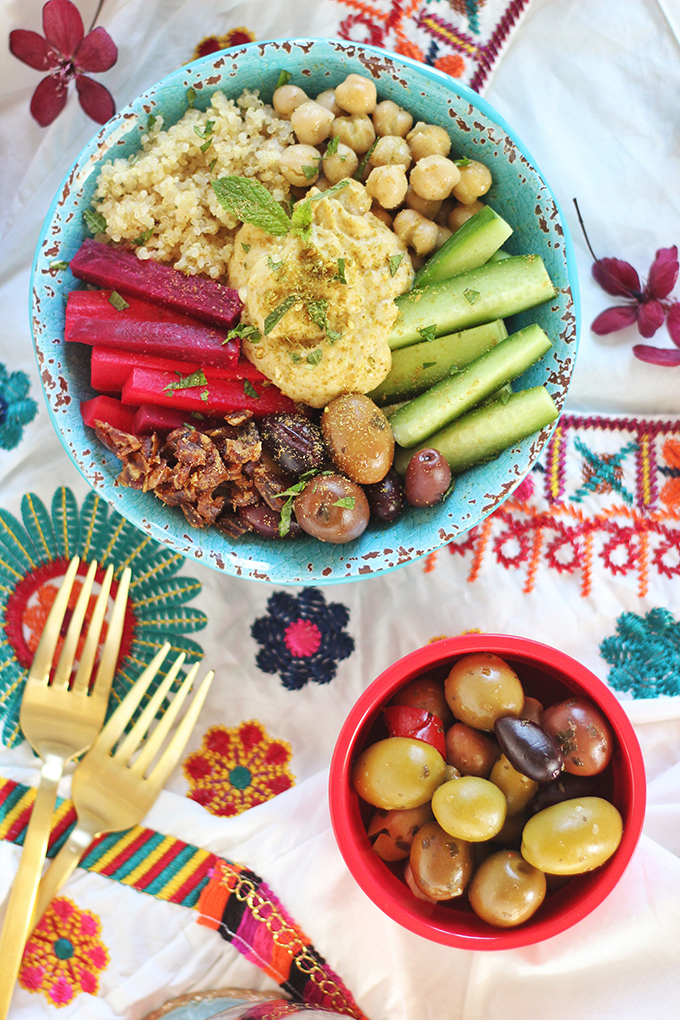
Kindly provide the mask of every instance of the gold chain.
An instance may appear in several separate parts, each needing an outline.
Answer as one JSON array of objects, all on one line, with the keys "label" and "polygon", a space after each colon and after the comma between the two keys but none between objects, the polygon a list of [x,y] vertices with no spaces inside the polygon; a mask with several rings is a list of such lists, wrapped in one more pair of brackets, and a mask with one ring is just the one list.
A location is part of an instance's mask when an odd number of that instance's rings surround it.
[{"label": "gold chain", "polygon": [[224,875],[225,884],[238,901],[246,903],[255,919],[264,924],[270,932],[275,942],[294,956],[297,969],[308,976],[331,1001],[332,1007],[343,1011],[343,1015],[350,1015],[360,1020],[366,1020],[354,1006],[350,1006],[345,995],[334,980],[326,973],[302,940],[297,932],[281,914],[273,903],[260,893],[251,879],[235,872],[231,871]]}]

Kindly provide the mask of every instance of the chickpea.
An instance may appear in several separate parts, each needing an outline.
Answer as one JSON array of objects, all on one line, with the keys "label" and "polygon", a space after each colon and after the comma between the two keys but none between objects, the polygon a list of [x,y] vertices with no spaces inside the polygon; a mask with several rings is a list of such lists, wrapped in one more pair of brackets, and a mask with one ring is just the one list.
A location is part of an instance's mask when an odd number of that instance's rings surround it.
[{"label": "chickpea", "polygon": [[373,123],[378,136],[393,135],[404,137],[408,134],[413,124],[413,119],[410,113],[399,106],[391,100],[385,100],[377,104],[373,116]]},{"label": "chickpea", "polygon": [[273,105],[276,112],[279,116],[285,119],[289,119],[293,111],[309,99],[304,90],[294,85],[286,84],[275,90],[273,96]]},{"label": "chickpea", "polygon": [[423,122],[418,122],[405,137],[411,148],[413,159],[417,161],[427,156],[434,155],[448,156],[451,148],[451,141],[446,130],[435,125],[430,125]]},{"label": "chickpea", "polygon": [[317,145],[328,137],[334,117],[330,111],[310,99],[302,104],[293,111],[290,117],[291,124],[300,144]]},{"label": "chickpea", "polygon": [[387,135],[379,138],[371,155],[370,162],[373,166],[394,165],[401,164],[407,170],[411,163],[411,155],[409,147],[405,140],[398,136]]},{"label": "chickpea", "polygon": [[420,197],[429,200],[442,200],[448,197],[454,187],[460,179],[460,171],[454,162],[440,155],[425,156],[417,162],[410,175],[410,182],[413,189]]},{"label": "chickpea", "polygon": [[339,136],[341,142],[353,150],[358,154],[362,154],[368,151],[375,140],[375,131],[371,120],[365,113],[347,117],[336,117],[331,126],[331,137]]},{"label": "chickpea", "polygon": [[[438,224],[437,225],[437,239],[435,247],[437,251],[448,239],[452,235],[452,231],[446,227]],[[317,187],[319,186],[317,182]]]},{"label": "chickpea", "polygon": [[462,225],[478,211],[483,208],[483,203],[477,201],[469,205],[458,204],[452,208],[448,216],[447,223],[448,227],[454,232],[459,229]]},{"label": "chickpea", "polygon": [[352,177],[358,168],[359,160],[354,150],[341,142],[338,142],[337,149],[329,154],[328,149],[323,159],[323,170],[325,175],[332,184],[337,183],[342,180]]},{"label": "chickpea", "polygon": [[395,208],[401,204],[406,194],[408,184],[404,167],[399,164],[375,167],[370,173],[365,185],[367,193],[384,208],[389,209]]},{"label": "chickpea", "polygon": [[379,205],[374,203],[372,206],[370,211],[382,222],[389,228],[391,229],[393,220],[390,213]]},{"label": "chickpea", "polygon": [[335,88],[335,98],[341,108],[351,114],[370,114],[375,111],[377,100],[377,93],[375,84],[369,79],[357,74],[351,74]]},{"label": "chickpea", "polygon": [[335,117],[341,115],[342,111],[335,97],[335,90],[331,89],[321,92],[316,98],[316,103],[331,111]]},{"label": "chickpea", "polygon": [[492,183],[492,175],[487,166],[478,161],[472,160],[459,167],[460,179],[453,189],[453,195],[460,202],[464,204],[471,204],[488,191]]},{"label": "chickpea", "polygon": [[434,201],[423,199],[414,191],[412,186],[409,185],[405,200],[408,207],[414,209],[428,219],[435,220],[440,210],[443,203],[440,201]]},{"label": "chickpea", "polygon": [[280,158],[280,166],[282,174],[290,184],[299,187],[305,187],[315,182],[319,175],[319,168],[321,157],[319,150],[310,145],[304,144],[296,144],[286,148]]},{"label": "chickpea", "polygon": [[393,229],[402,242],[413,249],[419,255],[426,255],[434,250],[437,242],[438,232],[438,226],[412,209],[402,209],[395,217],[393,223]]}]

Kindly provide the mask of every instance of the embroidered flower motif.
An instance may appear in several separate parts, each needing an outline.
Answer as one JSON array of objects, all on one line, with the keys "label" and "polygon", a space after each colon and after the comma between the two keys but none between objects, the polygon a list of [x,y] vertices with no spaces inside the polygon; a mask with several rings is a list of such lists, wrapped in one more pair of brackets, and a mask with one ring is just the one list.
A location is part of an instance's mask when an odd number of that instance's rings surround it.
[{"label": "embroidered flower motif", "polygon": [[[613,306],[599,314],[590,326],[595,335],[606,335],[636,324],[641,337],[652,338],[665,321],[671,340],[680,349],[680,302],[668,299],[675,286],[679,275],[678,246],[657,249],[644,289],[634,267],[627,262],[611,257],[598,259],[593,252],[577,204],[576,206],[579,221],[589,250],[594,260],[592,275],[597,282],[609,295],[626,298],[626,304]],[[659,365],[680,365],[680,350],[657,348],[650,345],[637,345],[633,347],[633,354],[640,360]]]},{"label": "embroidered flower motif", "polygon": [[655,698],[661,695],[676,696],[680,694],[680,625],[666,608],[654,608],[643,617],[631,612],[623,613],[616,621],[616,635],[605,639],[600,646],[600,654],[612,667],[607,681],[613,688],[622,692],[631,692],[635,698]]},{"label": "embroidered flower motif", "polygon": [[184,774],[192,788],[189,797],[205,807],[211,814],[221,816],[234,816],[258,804],[263,803],[294,785],[295,778],[287,768],[293,751],[287,742],[270,738],[264,728],[254,719],[231,729],[220,726],[211,727],[205,735],[200,749],[188,756],[183,765]]},{"label": "embroidered flower motif", "polygon": [[[55,492],[50,511],[35,494],[27,493],[21,502],[22,521],[0,508],[0,702],[3,706],[4,724],[2,739],[10,747],[21,739],[19,712],[23,687],[42,628],[70,559],[77,554],[82,558],[81,573],[86,572],[85,561],[97,560],[100,567],[94,590],[110,562],[114,567],[111,601],[115,598],[118,577],[126,564],[132,568],[132,582],[118,668],[111,696],[112,710],[164,642],[170,639],[174,650],[186,652],[186,667],[204,657],[202,647],[184,635],[207,626],[205,614],[185,604],[201,591],[200,581],[186,577],[175,577],[185,559],[140,532],[91,491],[79,509],[72,491],[62,487]],[[69,607],[74,607],[80,582],[75,583]]]},{"label": "embroidered flower motif", "polygon": [[199,42],[194,51],[192,58],[194,60],[228,48],[248,43],[255,40],[255,35],[248,29],[244,27],[240,27],[232,29],[224,35],[218,36],[213,35],[205,37]]},{"label": "embroidered flower motif", "polygon": [[267,604],[269,615],[256,619],[251,628],[251,635],[262,646],[256,657],[257,664],[264,673],[279,673],[284,686],[290,690],[299,690],[311,680],[323,684],[330,682],[336,674],[338,661],[348,657],[354,649],[354,639],[343,630],[349,619],[348,609],[340,603],[327,603],[322,593],[311,586],[303,590],[298,597],[280,591],[270,597]]},{"label": "embroidered flower motif", "polygon": [[30,385],[29,377],[24,372],[18,371],[9,374],[5,365],[0,362],[0,449],[10,450],[16,447],[22,439],[24,426],[30,423],[35,418],[38,408],[37,403],[28,396]]},{"label": "embroidered flower motif", "polygon": [[100,939],[101,923],[94,913],[79,910],[69,899],[61,897],[54,900],[35,928],[26,945],[18,978],[21,987],[31,992],[42,992],[51,1004],[57,1007],[68,1005],[75,997],[83,992],[96,995],[99,985],[99,973],[109,965],[109,953]]},{"label": "embroidered flower motif", "polygon": [[464,59],[458,54],[447,54],[440,58],[434,60],[434,67],[443,72],[448,74],[452,77],[457,78],[461,77],[465,71],[466,67]]},{"label": "embroidered flower motif", "polygon": [[660,498],[669,508],[677,508],[680,504],[680,442],[675,439],[668,439],[663,443],[662,453],[669,467],[661,469],[664,474],[670,476],[661,489]]},{"label": "embroidered flower motif", "polygon": [[115,112],[115,104],[112,96],[104,86],[87,76],[84,72],[99,73],[107,71],[115,64],[118,54],[116,46],[104,28],[98,27],[85,34],[82,18],[76,6],[69,0],[48,0],[43,7],[43,25],[44,37],[33,31],[17,29],[10,32],[10,49],[13,55],[36,70],[50,72],[38,85],[31,100],[30,111],[42,128],[51,124],[61,112],[66,104],[69,83],[74,79],[81,107],[87,115],[100,124],[105,123]]}]

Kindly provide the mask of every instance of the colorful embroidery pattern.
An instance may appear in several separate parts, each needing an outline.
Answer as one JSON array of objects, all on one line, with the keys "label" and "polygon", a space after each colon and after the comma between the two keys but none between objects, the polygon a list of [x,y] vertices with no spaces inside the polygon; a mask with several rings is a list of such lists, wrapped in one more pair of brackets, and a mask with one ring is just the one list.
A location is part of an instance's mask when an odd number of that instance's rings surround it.
[{"label": "colorful embroidery pattern", "polygon": [[111,599],[115,598],[119,575],[127,564],[132,568],[132,584],[119,665],[111,696],[112,711],[166,639],[170,641],[175,652],[185,651],[187,666],[203,658],[203,649],[186,635],[207,626],[206,614],[185,605],[202,590],[199,580],[176,576],[185,559],[147,537],[113,510],[94,492],[89,493],[80,509],[70,488],[56,490],[49,510],[35,494],[27,493],[22,500],[20,521],[0,508],[0,714],[4,719],[3,742],[11,747],[21,739],[18,720],[22,691],[39,635],[69,560],[76,554],[84,561],[97,560],[103,571],[109,563],[115,565]]},{"label": "colorful embroidery pattern", "polygon": [[604,660],[612,666],[608,676],[609,685],[619,691],[630,693],[636,698],[643,699],[655,698],[661,695],[676,696],[680,694],[680,625],[669,611],[663,608],[654,608],[643,617],[631,612],[624,613],[618,619],[616,625],[616,635],[603,640],[599,649]]},{"label": "colorful embroidery pattern", "polygon": [[[489,559],[508,570],[523,572],[523,592],[532,592],[539,569],[580,577],[581,595],[589,595],[595,574],[633,578],[640,598],[647,594],[652,577],[671,579],[680,575],[680,421],[659,421],[563,415],[538,464],[506,503],[479,525],[448,546],[449,552],[469,560],[468,582],[475,581]],[[439,553],[428,556],[424,569],[431,572],[437,565]]]},{"label": "colorful embroidery pattern", "polygon": [[99,973],[109,965],[109,953],[100,939],[101,923],[92,912],[79,910],[71,900],[61,897],[54,900],[35,928],[26,945],[18,979],[21,987],[32,992],[42,992],[51,1004],[57,1007],[67,1006],[81,992],[96,994],[99,986]]},{"label": "colorful embroidery pattern", "polygon": [[254,719],[231,729],[221,726],[211,727],[205,735],[200,749],[187,757],[183,764],[183,772],[191,787],[190,798],[201,804],[213,815],[231,817],[268,800],[294,785],[294,777],[287,767],[293,752],[287,742],[270,738],[265,729]]},{"label": "colorful embroidery pattern", "polygon": [[244,27],[238,27],[231,30],[225,34],[220,36],[212,35],[204,38],[199,42],[194,51],[192,58],[194,60],[203,57],[221,50],[251,42],[255,40],[255,35],[248,29]]},{"label": "colorful embroidery pattern", "polygon": [[381,47],[430,65],[462,81],[471,88],[481,92],[495,64],[517,26],[530,0],[370,0],[337,0],[353,12],[341,21],[338,35],[342,38]]},{"label": "colorful embroidery pattern", "polygon": [[305,588],[297,597],[281,591],[274,594],[267,601],[268,615],[257,619],[251,627],[251,634],[261,647],[256,658],[257,664],[264,673],[279,673],[284,687],[290,690],[299,690],[311,681],[323,684],[330,682],[336,674],[338,661],[348,657],[354,650],[354,639],[343,630],[349,619],[349,611],[341,603],[327,603],[323,595],[317,588]]},{"label": "colorful embroidery pattern", "polygon": [[[79,866],[166,901],[199,909],[201,923],[217,931],[239,951],[277,981],[294,999],[322,1004],[359,1020],[364,1020],[348,990],[291,919],[271,889],[256,874],[200,848],[136,825],[131,830],[102,837],[92,844]],[[35,795],[35,788],[0,778],[0,838],[19,844],[23,842]],[[76,820],[72,801],[58,800],[49,842],[48,857],[54,856],[67,838]]]},{"label": "colorful embroidery pattern", "polygon": [[9,374],[5,365],[0,362],[0,449],[10,450],[16,447],[23,437],[24,427],[34,420],[38,410],[38,404],[29,396],[30,382],[28,377],[24,372],[18,371]]}]

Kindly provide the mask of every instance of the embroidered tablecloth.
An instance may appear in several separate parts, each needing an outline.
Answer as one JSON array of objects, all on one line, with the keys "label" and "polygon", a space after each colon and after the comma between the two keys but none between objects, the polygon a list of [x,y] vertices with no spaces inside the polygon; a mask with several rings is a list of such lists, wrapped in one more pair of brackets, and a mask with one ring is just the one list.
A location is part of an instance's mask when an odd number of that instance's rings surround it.
[{"label": "embroidered tablecloth", "polygon": [[[17,725],[22,685],[65,558],[77,551],[134,570],[130,654],[115,683],[121,694],[163,638],[216,670],[216,680],[182,762],[140,827],[97,841],[28,944],[10,1020],[62,1017],[135,1020],[176,995],[225,986],[276,989],[370,1020],[516,1020],[541,1016],[665,1020],[675,1014],[680,981],[680,609],[680,393],[677,370],[635,360],[636,328],[598,338],[588,325],[612,300],[595,283],[572,201],[576,197],[596,255],[626,259],[643,273],[657,251],[680,241],[680,166],[677,159],[678,15],[665,0],[576,4],[569,0],[324,0],[290,3],[158,0],[78,2],[87,29],[95,14],[119,47],[118,61],[100,79],[120,106],[194,55],[252,39],[314,35],[366,41],[424,61],[479,90],[517,131],[554,189],[572,231],[579,267],[584,326],[567,409],[541,459],[509,501],[455,543],[384,576],[328,587],[286,588],[227,577],[180,558],[136,531],[91,492],[63,451],[48,418],[29,336],[28,281],[37,235],[59,181],[95,129],[73,94],[50,128],[40,128],[27,111],[40,74],[6,52],[0,60],[0,309],[0,911],[14,875],[37,780],[36,762]],[[482,955],[435,946],[395,926],[361,893],[342,862],[330,829],[326,791],[328,763],[343,719],[362,690],[394,660],[433,639],[474,630],[527,635],[569,652],[601,677],[622,701],[639,734],[648,774],[648,809],[644,836],[622,881],[602,906],[570,931],[532,948]],[[0,34],[19,28],[42,32],[39,6],[3,5]],[[64,842],[74,818],[67,775],[60,787],[50,854]],[[653,342],[672,346],[664,327]]]}]

